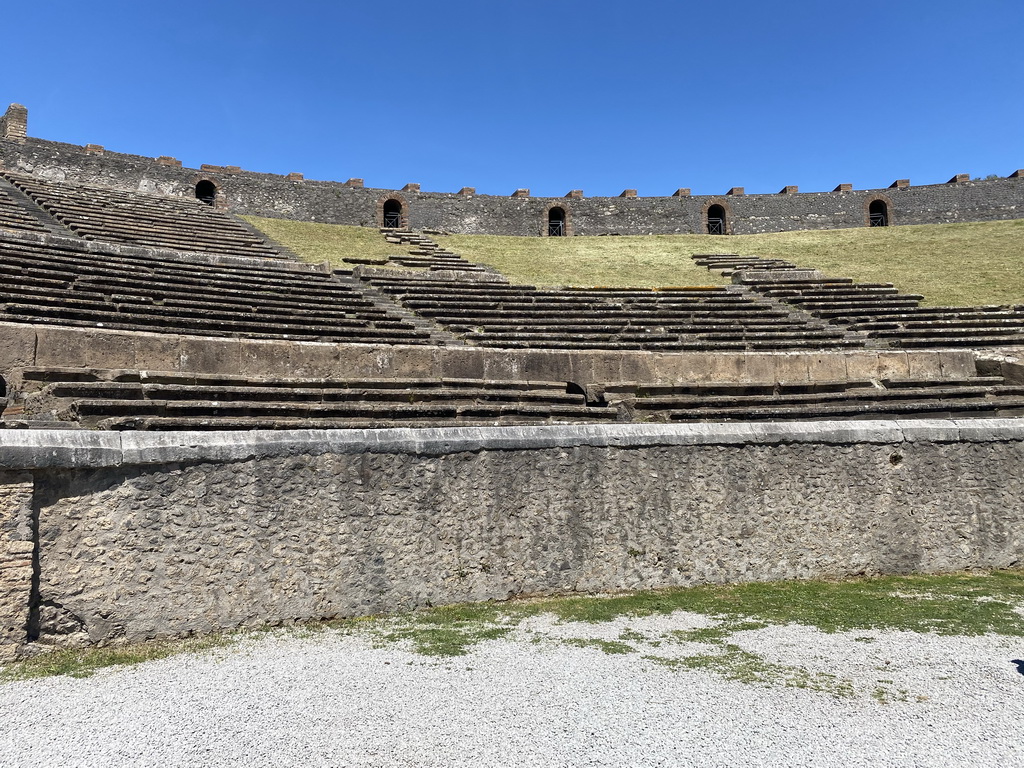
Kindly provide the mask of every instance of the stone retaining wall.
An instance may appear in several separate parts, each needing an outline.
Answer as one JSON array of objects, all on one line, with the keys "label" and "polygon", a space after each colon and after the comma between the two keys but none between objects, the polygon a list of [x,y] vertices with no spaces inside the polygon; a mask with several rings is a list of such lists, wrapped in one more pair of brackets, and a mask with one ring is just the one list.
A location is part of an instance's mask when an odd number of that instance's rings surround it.
[{"label": "stone retaining wall", "polygon": [[[1024,424],[1011,420],[772,424],[638,425],[258,433],[117,433],[0,430],[0,471],[11,473],[0,478],[0,539],[18,566],[5,574],[0,597],[6,646],[40,643],[73,644],[144,639],[289,621],[370,614],[444,603],[533,595],[728,582],[1018,566],[1024,553]],[[38,569],[34,579],[24,541],[28,473],[33,480],[31,513]]]}]

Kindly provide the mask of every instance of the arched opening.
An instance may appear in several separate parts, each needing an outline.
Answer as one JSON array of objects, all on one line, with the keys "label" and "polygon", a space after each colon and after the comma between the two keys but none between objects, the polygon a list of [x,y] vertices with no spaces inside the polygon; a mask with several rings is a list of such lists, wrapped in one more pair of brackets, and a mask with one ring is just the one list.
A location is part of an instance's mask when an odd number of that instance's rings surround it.
[{"label": "arched opening", "polygon": [[888,206],[884,200],[877,199],[871,202],[869,206],[869,226],[874,227],[884,227],[889,225],[889,215]]},{"label": "arched opening", "polygon": [[726,212],[724,206],[717,204],[709,206],[707,213],[707,233],[711,235],[726,235]]},{"label": "arched opening", "polygon": [[548,236],[559,237],[566,235],[566,213],[564,209],[560,207],[553,207],[548,212],[548,217],[547,230]]},{"label": "arched opening", "polygon": [[394,199],[389,199],[383,203],[383,226],[387,228],[399,228],[402,224],[402,203]]},{"label": "arched opening", "polygon": [[208,180],[202,180],[197,183],[195,189],[195,197],[205,204],[212,206],[216,203],[217,189],[215,184]]}]

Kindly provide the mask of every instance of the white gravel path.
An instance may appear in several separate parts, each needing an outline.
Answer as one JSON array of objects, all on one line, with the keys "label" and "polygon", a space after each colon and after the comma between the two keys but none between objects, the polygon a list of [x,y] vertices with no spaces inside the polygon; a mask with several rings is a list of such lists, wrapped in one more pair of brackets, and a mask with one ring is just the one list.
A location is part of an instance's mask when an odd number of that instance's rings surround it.
[{"label": "white gravel path", "polygon": [[[0,766],[497,766],[1024,766],[1024,677],[1011,661],[1024,657],[1024,639],[1000,637],[958,638],[900,632],[861,631],[832,635],[793,625],[738,632],[728,640],[774,664],[838,676],[855,691],[845,698],[810,689],[736,682],[709,671],[670,667],[644,659],[643,655],[678,656],[719,652],[714,645],[670,641],[665,633],[708,626],[707,617],[679,612],[670,616],[620,620],[603,624],[558,624],[545,617],[528,620],[509,638],[481,643],[466,656],[437,660],[393,644],[376,647],[372,635],[326,632],[306,638],[287,632],[256,636],[228,648],[102,671],[85,680],[62,677],[0,684]],[[567,643],[571,638],[616,640],[628,629],[635,652],[620,655]]]}]

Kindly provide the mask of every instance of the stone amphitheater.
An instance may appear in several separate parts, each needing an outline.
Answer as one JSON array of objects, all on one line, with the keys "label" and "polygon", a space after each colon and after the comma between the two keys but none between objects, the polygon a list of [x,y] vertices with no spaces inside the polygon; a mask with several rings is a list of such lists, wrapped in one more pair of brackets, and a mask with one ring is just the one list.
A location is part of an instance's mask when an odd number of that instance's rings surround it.
[{"label": "stone amphitheater", "polygon": [[[515,195],[498,203],[478,196],[376,191],[345,183],[347,213],[317,206],[325,184],[218,168],[186,169],[171,158],[145,159],[29,138],[25,108],[13,105],[0,127],[0,659],[48,648],[186,635],[264,624],[371,614],[453,602],[719,582],[1018,566],[1024,549],[1024,364],[1024,306],[932,307],[888,284],[862,283],[773,258],[693,255],[698,264],[731,279],[731,285],[655,289],[555,288],[512,284],[502,274],[441,248],[427,225],[450,226],[472,198],[510,228],[551,236],[592,231],[580,194],[558,204]],[[284,215],[272,200],[287,201],[292,217],[378,226],[395,253],[384,261],[351,253],[346,270],[307,264],[236,216],[236,212]],[[944,221],[1019,217],[1024,187],[1019,173],[988,183],[958,179],[929,193],[947,209]],[[846,206],[852,219],[829,213],[831,227],[911,222],[916,214],[897,210],[905,184],[886,193],[808,195],[806,227],[825,226],[813,211]],[[627,195],[619,230],[678,231],[722,208],[722,232],[749,229],[738,194],[721,204],[692,198],[685,227],[659,206]],[[779,198],[791,207],[800,195],[789,187]]]}]

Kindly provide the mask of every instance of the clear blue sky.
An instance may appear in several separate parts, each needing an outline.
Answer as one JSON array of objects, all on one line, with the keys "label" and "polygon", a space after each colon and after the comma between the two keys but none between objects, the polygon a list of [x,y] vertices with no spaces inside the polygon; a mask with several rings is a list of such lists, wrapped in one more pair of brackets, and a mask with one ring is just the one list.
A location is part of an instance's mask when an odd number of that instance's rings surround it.
[{"label": "clear blue sky", "polygon": [[249,0],[8,3],[3,12],[3,66],[0,100],[28,106],[30,135],[149,156],[171,155],[194,167],[204,163],[335,180],[362,177],[368,186],[392,188],[418,181],[424,190],[445,192],[472,185],[481,193],[505,195],[526,186],[537,196],[559,196],[581,187],[587,196],[616,195],[627,187],[654,197],[688,186],[697,194],[719,194],[734,186],[767,193],[795,183],[803,191],[828,191],[841,181],[872,189],[905,177],[915,184],[944,182],[956,173],[1005,175],[1024,165],[1024,4],[1019,0],[891,0],[887,3],[822,0],[703,2],[688,1],[526,0],[488,2],[391,0],[334,2]]}]

